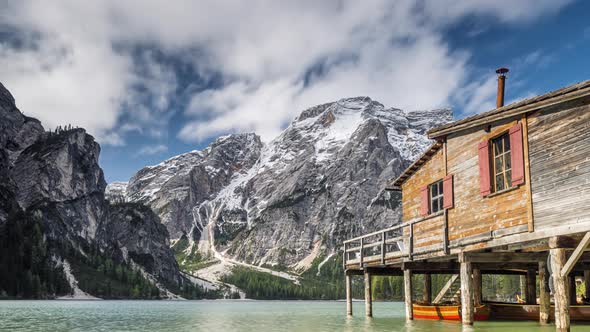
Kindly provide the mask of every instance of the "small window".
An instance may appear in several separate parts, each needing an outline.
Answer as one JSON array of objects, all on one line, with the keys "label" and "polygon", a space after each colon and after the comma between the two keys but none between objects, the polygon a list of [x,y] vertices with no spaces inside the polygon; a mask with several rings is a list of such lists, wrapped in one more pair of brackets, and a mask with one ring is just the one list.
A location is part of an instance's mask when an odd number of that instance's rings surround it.
[{"label": "small window", "polygon": [[510,138],[508,133],[503,135],[492,140],[492,147],[493,159],[492,163],[493,171],[493,187],[496,192],[499,191],[510,188],[512,180],[511,175],[512,168],[511,163]]},{"label": "small window", "polygon": [[430,213],[436,213],[443,210],[443,181],[441,180],[429,185],[430,210]]}]

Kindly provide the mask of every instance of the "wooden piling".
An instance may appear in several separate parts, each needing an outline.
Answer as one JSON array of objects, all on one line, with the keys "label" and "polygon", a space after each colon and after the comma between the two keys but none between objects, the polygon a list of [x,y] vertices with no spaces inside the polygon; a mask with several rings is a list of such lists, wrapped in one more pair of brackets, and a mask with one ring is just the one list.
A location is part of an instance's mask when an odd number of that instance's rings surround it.
[{"label": "wooden piling", "polygon": [[346,274],[345,278],[346,298],[346,306],[347,316],[352,316],[353,313],[352,308],[352,293],[351,276],[348,274]]},{"label": "wooden piling", "polygon": [[430,273],[426,273],[422,276],[424,277],[423,282],[423,286],[424,290],[423,295],[423,302],[430,304],[432,300],[431,285],[431,275]]},{"label": "wooden piling", "polygon": [[474,306],[476,307],[481,305],[482,301],[482,277],[481,270],[474,267],[473,272],[473,282],[474,302]]},{"label": "wooden piling", "polygon": [[462,319],[462,323],[468,325],[472,325],[474,320],[474,312],[473,291],[472,268],[471,262],[462,261],[460,264],[461,293]]},{"label": "wooden piling", "polygon": [[372,317],[372,303],[371,282],[371,273],[365,270],[364,276],[365,294],[365,306],[366,316],[368,317]]},{"label": "wooden piling", "polygon": [[549,324],[550,306],[550,295],[548,273],[547,269],[547,265],[544,261],[538,262],[539,270],[539,289],[540,293],[539,304],[539,320],[540,324]]},{"label": "wooden piling", "polygon": [[526,304],[537,304],[536,299],[536,273],[535,269],[529,269],[527,270],[526,279],[526,294],[525,301],[526,299]]},{"label": "wooden piling", "polygon": [[575,277],[572,272],[568,277],[568,288],[570,304],[572,305],[576,305],[577,303],[576,290],[576,286]]},{"label": "wooden piling", "polygon": [[411,270],[407,269],[405,270],[404,271],[404,293],[405,299],[406,319],[409,320],[413,320],[413,316],[412,285],[412,274]]},{"label": "wooden piling", "polygon": [[584,277],[585,293],[584,295],[586,299],[590,299],[590,270],[584,270]]},{"label": "wooden piling", "polygon": [[551,266],[554,288],[555,316],[556,332],[570,332],[570,319],[569,308],[570,304],[569,299],[568,284],[569,284],[567,276],[561,276],[561,271],[566,261],[566,249],[560,248],[550,249],[551,262]]}]

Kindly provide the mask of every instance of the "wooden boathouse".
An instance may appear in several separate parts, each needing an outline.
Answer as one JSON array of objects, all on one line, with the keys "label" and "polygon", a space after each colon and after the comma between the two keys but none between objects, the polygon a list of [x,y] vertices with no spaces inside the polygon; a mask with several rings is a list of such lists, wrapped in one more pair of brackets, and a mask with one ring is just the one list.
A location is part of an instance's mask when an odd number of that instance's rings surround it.
[{"label": "wooden boathouse", "polygon": [[[347,314],[352,315],[351,275],[364,275],[366,315],[372,316],[371,275],[403,275],[407,319],[416,318],[412,279],[412,274],[424,274],[423,302],[434,305],[455,280],[460,283],[460,305],[457,313],[464,324],[473,324],[478,308],[482,306],[481,282],[483,274],[519,274],[526,280],[524,298],[541,324],[555,323],[557,331],[569,331],[571,313],[581,310],[576,302],[574,276],[582,277],[586,287],[586,298],[590,298],[590,253],[586,253],[590,238],[590,81],[586,81],[539,96],[503,106],[505,74],[508,70],[502,67],[498,72],[498,93],[496,109],[469,117],[431,130],[427,135],[436,142],[397,178],[388,183],[388,189],[401,191],[403,213],[400,225],[344,241],[344,261],[347,296]],[[434,300],[430,286],[432,273],[454,275]],[[583,310],[578,316],[590,320]],[[540,295],[537,300],[536,278]]]}]

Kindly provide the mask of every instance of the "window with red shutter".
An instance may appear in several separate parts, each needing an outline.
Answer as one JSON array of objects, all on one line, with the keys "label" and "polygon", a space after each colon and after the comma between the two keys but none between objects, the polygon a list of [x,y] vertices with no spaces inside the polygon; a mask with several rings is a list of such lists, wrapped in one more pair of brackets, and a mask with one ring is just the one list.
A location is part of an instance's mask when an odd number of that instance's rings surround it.
[{"label": "window with red shutter", "polygon": [[452,208],[454,204],[453,189],[453,176],[454,175],[450,174],[443,179],[443,208],[446,209]]},{"label": "window with red shutter", "polygon": [[489,142],[490,141],[479,142],[478,149],[479,162],[480,184],[480,192],[482,196],[488,196],[491,192],[490,173]]},{"label": "window with red shutter", "polygon": [[523,142],[521,122],[509,129],[510,142],[512,171],[511,180],[511,185],[516,186],[524,183],[524,167]]},{"label": "window with red shutter", "polygon": [[429,195],[428,186],[425,186],[420,189],[420,195],[421,199],[420,206],[420,214],[423,216],[427,216],[429,213]]}]

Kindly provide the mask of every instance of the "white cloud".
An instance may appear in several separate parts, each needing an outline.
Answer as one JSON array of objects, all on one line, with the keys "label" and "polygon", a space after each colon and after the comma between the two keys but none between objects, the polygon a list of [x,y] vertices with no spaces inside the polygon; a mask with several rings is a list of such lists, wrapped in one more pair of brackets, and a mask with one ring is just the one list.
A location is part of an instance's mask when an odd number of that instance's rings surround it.
[{"label": "white cloud", "polygon": [[[219,74],[222,84],[214,89],[195,93],[185,112],[190,121],[180,130],[179,137],[189,142],[232,131],[256,131],[269,140],[303,108],[347,96],[368,95],[388,105],[410,109],[446,106],[453,100],[462,100],[470,111],[478,111],[487,100],[489,81],[467,83],[470,71],[468,50],[451,52],[441,33],[442,29],[468,15],[487,16],[508,24],[528,22],[560,9],[567,1],[506,1],[488,0],[397,2],[381,0],[357,1],[176,1],[110,1],[93,2],[70,0],[44,2],[32,1],[8,2],[0,16],[0,29],[28,36],[25,47],[16,47],[11,42],[0,43],[0,78],[16,97],[18,106],[28,114],[39,117],[48,128],[67,123],[85,127],[103,143],[122,145],[124,134],[133,131],[154,137],[166,136],[166,124],[171,118],[170,106],[177,97],[179,82],[175,72],[150,51],[132,52],[136,46],[146,46],[191,64],[194,71],[208,77]],[[319,68],[316,74],[309,75],[311,67]]]},{"label": "white cloud", "polygon": [[159,144],[157,145],[148,145],[144,146],[137,151],[135,155],[136,156],[154,155],[159,153],[166,152],[169,148],[165,145]]}]

